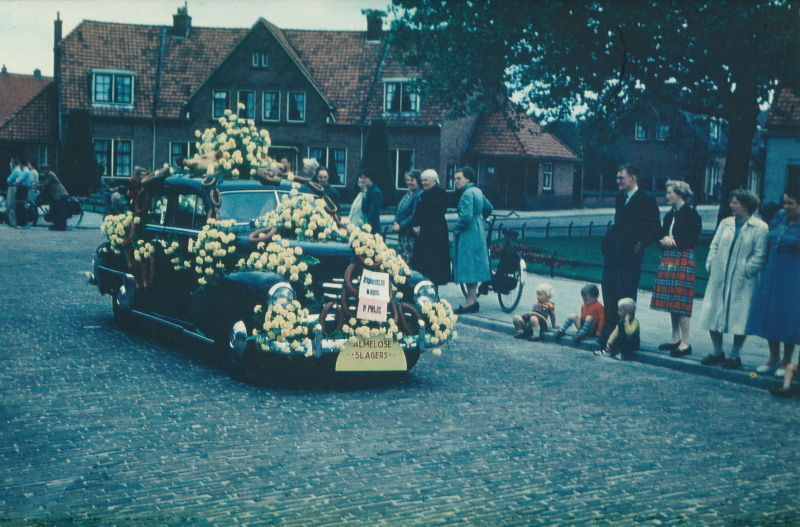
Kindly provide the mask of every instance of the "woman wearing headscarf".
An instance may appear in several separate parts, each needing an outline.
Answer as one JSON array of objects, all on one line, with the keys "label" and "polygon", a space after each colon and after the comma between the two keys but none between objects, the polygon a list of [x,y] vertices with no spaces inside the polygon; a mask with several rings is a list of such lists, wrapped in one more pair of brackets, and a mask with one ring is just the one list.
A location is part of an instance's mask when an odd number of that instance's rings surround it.
[{"label": "woman wearing headscarf", "polygon": [[454,278],[456,283],[465,284],[467,291],[467,297],[464,303],[455,310],[455,314],[477,313],[480,307],[477,301],[477,289],[478,283],[486,281],[491,277],[484,219],[492,213],[493,207],[476,185],[477,176],[469,166],[455,172],[454,182],[457,188],[464,191],[458,203],[458,220],[454,228]]},{"label": "woman wearing headscarf", "polygon": [[[741,189],[730,192],[730,206],[733,216],[724,219],[719,225],[710,246],[706,264],[709,277],[704,299],[700,324],[709,330],[714,352],[701,360],[704,365],[722,364],[724,369],[738,369],[741,365],[740,352],[746,337],[746,326],[752,300],[756,290],[761,272],[766,262],[768,225],[753,215],[759,205],[759,199],[753,192]],[[727,358],[723,350],[723,333],[733,334],[733,346]]]},{"label": "woman wearing headscarf", "polygon": [[689,342],[690,324],[693,306],[695,271],[694,247],[698,240],[702,229],[702,220],[696,210],[685,202],[692,194],[691,189],[687,182],[670,180],[666,184],[666,199],[673,208],[665,215],[658,244],[663,249],[651,299],[651,308],[669,312],[672,324],[672,337],[669,342],[658,346],[662,350],[669,350],[671,356],[678,357],[691,354],[692,348]]},{"label": "woman wearing headscarf", "polygon": [[421,173],[421,184],[423,191],[419,199],[414,216],[411,223],[413,233],[415,237],[413,256],[410,266],[437,285],[442,285],[451,281],[450,250],[448,229],[445,217],[447,206],[447,193],[439,184],[438,174],[432,168]]},{"label": "woman wearing headscarf", "polygon": [[391,230],[398,235],[398,253],[407,263],[412,261],[415,238],[412,231],[412,222],[419,198],[423,191],[420,185],[421,176],[419,170],[411,170],[405,174],[405,179],[408,191],[403,197],[398,204],[395,219]]}]

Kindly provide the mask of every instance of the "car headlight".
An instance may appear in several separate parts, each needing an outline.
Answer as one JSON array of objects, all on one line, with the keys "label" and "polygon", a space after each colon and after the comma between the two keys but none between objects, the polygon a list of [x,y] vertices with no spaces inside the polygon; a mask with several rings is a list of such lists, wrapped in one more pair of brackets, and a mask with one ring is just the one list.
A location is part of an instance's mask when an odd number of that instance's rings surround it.
[{"label": "car headlight", "polygon": [[296,294],[288,282],[279,282],[270,288],[268,295],[268,306],[276,306],[282,299],[284,301],[280,303],[292,303],[296,298]]},{"label": "car headlight", "polygon": [[438,296],[437,291],[433,283],[424,279],[416,285],[414,289],[414,300],[419,305],[429,302],[434,302],[438,300]]}]

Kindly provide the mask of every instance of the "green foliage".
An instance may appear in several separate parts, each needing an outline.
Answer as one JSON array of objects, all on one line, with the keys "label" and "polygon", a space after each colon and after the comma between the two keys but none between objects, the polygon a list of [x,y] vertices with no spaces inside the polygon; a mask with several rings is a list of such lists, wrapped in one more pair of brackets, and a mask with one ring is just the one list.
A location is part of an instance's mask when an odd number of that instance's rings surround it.
[{"label": "green foliage", "polygon": [[63,149],[63,160],[61,164],[59,177],[62,183],[71,195],[82,196],[87,196],[100,186],[100,176],[97,162],[95,156],[92,141],[92,134],[88,110],[72,110],[67,117],[67,129]]},{"label": "green foliage", "polygon": [[[395,190],[395,184],[392,178],[391,161],[389,149],[387,122],[383,119],[373,119],[370,125],[363,156],[359,167],[359,171],[369,168],[375,172],[377,180],[375,183],[383,195],[383,207],[395,205],[397,202]],[[358,191],[357,181],[352,190],[353,197]]]}]

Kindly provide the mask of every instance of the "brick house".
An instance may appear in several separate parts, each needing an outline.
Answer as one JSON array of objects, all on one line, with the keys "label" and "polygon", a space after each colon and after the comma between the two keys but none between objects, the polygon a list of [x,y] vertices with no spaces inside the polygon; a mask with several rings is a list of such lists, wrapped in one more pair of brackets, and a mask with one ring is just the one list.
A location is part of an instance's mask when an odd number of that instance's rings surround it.
[{"label": "brick house", "polygon": [[[477,116],[447,120],[445,110],[435,101],[418,94],[414,82],[419,73],[400,64],[387,44],[380,19],[367,17],[367,31],[313,31],[280,29],[261,17],[248,29],[194,28],[185,6],[174,15],[172,26],[153,26],[84,21],[62,40],[60,19],[55,21],[55,83],[60,105],[60,129],[71,111],[86,108],[91,116],[95,154],[106,175],[129,176],[136,165],[152,169],[195,153],[195,131],[217,126],[217,119],[228,108],[270,132],[272,158],[289,157],[296,169],[303,158],[314,157],[329,168],[333,183],[345,188],[354,185],[371,119],[380,118],[387,120],[391,161],[397,190],[405,189],[404,173],[411,168],[435,168],[450,189],[454,168],[476,157],[466,156],[468,143],[479,144],[484,131]],[[480,185],[490,189],[498,185],[486,170]],[[531,151],[517,151],[527,161],[533,160]],[[492,152],[481,147],[473,152],[491,156]],[[503,149],[501,155],[510,160],[515,153]],[[560,173],[553,188],[561,189]],[[524,172],[515,172],[514,177],[523,178]],[[539,127],[531,121],[531,130]]]},{"label": "brick house", "polygon": [[4,65],[0,74],[0,162],[0,188],[5,189],[10,170],[8,161],[12,158],[34,160],[38,166],[46,162],[54,162],[58,149],[58,137],[54,119],[57,114],[55,103],[55,85],[51,77],[43,77],[37,68],[32,75],[25,75],[9,73]]},{"label": "brick house", "polygon": [[765,203],[777,203],[781,200],[784,189],[789,185],[800,186],[800,98],[788,88],[783,88],[777,95],[776,100],[769,113],[766,125],[767,130],[764,135],[766,155],[763,195]]}]

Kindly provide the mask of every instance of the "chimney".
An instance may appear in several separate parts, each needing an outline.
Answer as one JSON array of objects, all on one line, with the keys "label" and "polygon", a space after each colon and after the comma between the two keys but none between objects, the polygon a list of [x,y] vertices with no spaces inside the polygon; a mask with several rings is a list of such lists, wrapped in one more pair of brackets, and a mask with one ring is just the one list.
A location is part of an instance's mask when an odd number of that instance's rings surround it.
[{"label": "chimney", "polygon": [[384,13],[378,10],[363,10],[367,18],[367,33],[366,42],[380,42],[381,38],[383,20],[382,17]]},{"label": "chimney", "polygon": [[57,18],[54,22],[54,49],[53,47],[54,55],[54,79],[57,83],[60,79],[60,70],[62,46],[61,47],[62,35],[62,22],[60,19],[60,12],[57,12]]},{"label": "chimney", "polygon": [[33,75],[34,79],[38,80],[42,80],[41,70],[37,68],[38,69],[34,69]]},{"label": "chimney", "polygon": [[188,14],[188,7],[186,1],[184,7],[179,7],[177,14],[173,15],[173,27],[172,36],[179,38],[188,38],[191,26],[191,18]]},{"label": "chimney", "polygon": [[8,76],[8,72],[6,67],[4,63],[0,72],[1,75],[4,76]]}]

